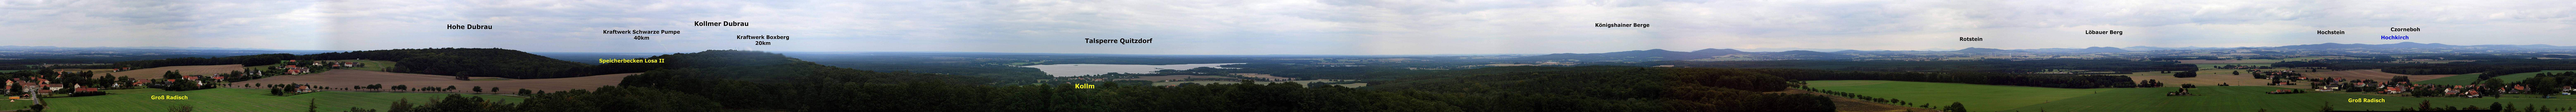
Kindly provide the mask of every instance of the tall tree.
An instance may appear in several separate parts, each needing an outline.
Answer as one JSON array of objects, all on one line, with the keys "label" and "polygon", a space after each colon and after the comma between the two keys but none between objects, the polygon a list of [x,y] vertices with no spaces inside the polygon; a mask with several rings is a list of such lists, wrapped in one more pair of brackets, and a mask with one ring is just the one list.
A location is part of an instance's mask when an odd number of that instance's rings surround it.
[{"label": "tall tree", "polygon": [[175,70],[171,71],[169,71],[165,72],[163,80],[164,79],[180,79],[182,75],[178,72]]},{"label": "tall tree", "polygon": [[1954,102],[1952,105],[1944,107],[1944,111],[1947,112],[1969,112],[1963,104],[1958,102]]}]

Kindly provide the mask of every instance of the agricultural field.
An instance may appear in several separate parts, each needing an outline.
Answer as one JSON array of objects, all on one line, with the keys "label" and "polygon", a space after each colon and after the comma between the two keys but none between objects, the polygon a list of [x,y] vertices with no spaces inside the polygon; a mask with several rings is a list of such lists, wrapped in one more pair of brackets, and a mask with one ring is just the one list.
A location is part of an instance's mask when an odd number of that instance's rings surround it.
[{"label": "agricultural field", "polygon": [[[1937,112],[1938,110],[1901,105],[1897,105],[1885,103],[1880,103],[1845,97],[1836,96],[1831,97],[1836,111],[1847,112],[1904,112],[1908,111],[1919,112]],[[1765,92],[1768,93],[1785,93],[1822,95],[1831,96],[1833,95],[1809,91],[1793,89],[1777,92]]]},{"label": "agricultural field", "polygon": [[2240,66],[2271,66],[2271,64],[2195,64],[2198,68],[2207,69],[2218,69],[2219,66],[2233,65]]},{"label": "agricultural field", "polygon": [[[2576,107],[2576,101],[2536,99],[2441,98],[2435,97],[2422,98],[2366,95],[2368,93],[2319,93],[2315,92],[2298,94],[2266,94],[2262,92],[2290,88],[2251,86],[2202,86],[2191,91],[2197,96],[2163,96],[2163,93],[2175,91],[2176,87],[2146,88],[2120,88],[2089,95],[2005,110],[2030,112],[2041,111],[2156,111],[2189,112],[2254,111],[2258,109],[2272,111],[2315,111],[2329,104],[2337,110],[2352,111],[2374,110],[2379,111],[2392,111],[2402,107],[2411,107],[2428,100],[2435,106],[2485,106],[2495,102],[2510,103],[2519,106],[2525,104],[2544,105],[2552,107]],[[2348,102],[2347,100],[2358,98],[2386,99],[2386,102]],[[1975,93],[1949,93],[1953,94],[1977,94]],[[1896,97],[1901,100],[1912,98]],[[1980,106],[1968,105],[1973,109]]]},{"label": "agricultural field", "polygon": [[1848,92],[1873,97],[1890,98],[1917,103],[1935,103],[1945,105],[1950,102],[1958,102],[1967,105],[1970,111],[1999,111],[2083,96],[2113,89],[2076,89],[1988,85],[1944,83],[1892,81],[1869,80],[1835,80],[1831,81],[1807,81],[1812,87],[1827,91]]},{"label": "agricultural field", "polygon": [[101,92],[105,92],[109,94],[137,94],[141,93],[162,92],[167,92],[167,91],[160,89],[145,88],[143,89],[130,89],[108,90],[100,90]]},{"label": "agricultural field", "polygon": [[[2269,63],[2249,63],[2249,65],[2254,65],[2254,68],[2269,68]],[[2221,65],[2200,65],[2200,68],[2221,68]]]},{"label": "agricultural field", "polygon": [[[219,88],[212,89],[170,92],[152,92],[148,93],[77,97],[45,98],[48,105],[46,111],[75,112],[132,112],[163,111],[178,105],[191,105],[197,111],[231,112],[280,111],[305,110],[307,104],[317,104],[323,111],[338,110],[346,110],[353,107],[358,108],[384,110],[394,101],[406,99],[415,103],[424,103],[428,100],[443,98],[449,94],[402,93],[324,92],[319,92],[288,96],[268,96],[265,89],[241,89]],[[486,95],[463,95],[469,97],[479,97],[489,100],[496,100],[506,102],[521,102],[524,98],[508,96]],[[189,99],[165,100],[147,99],[157,95],[185,96]]]},{"label": "agricultural field", "polygon": [[[2423,80],[2414,83],[2421,84],[2430,84],[2453,85],[2467,85],[2479,82],[2473,74],[2472,76],[2458,77],[2449,77],[2434,79]],[[2555,73],[2576,71],[2576,70],[2546,70],[2541,72],[2517,73],[2494,77],[2492,78],[2508,83],[2517,82],[2525,79],[2534,77],[2541,73]],[[2409,77],[2412,78],[2421,78],[2419,77]]]},{"label": "agricultural field", "polygon": [[32,100],[17,100],[10,102],[0,102],[0,110],[8,110],[27,109],[36,102]]},{"label": "agricultural field", "polygon": [[2265,64],[2281,62],[2284,60],[2272,59],[2246,59],[2242,60],[2174,60],[2180,62],[2179,64]]},{"label": "agricultural field", "polygon": [[[343,88],[373,84],[381,84],[388,87],[382,90],[368,89],[331,89],[335,91],[372,91],[405,92],[469,93],[484,94],[515,94],[517,89],[527,89],[543,91],[562,91],[574,89],[594,89],[601,86],[615,85],[622,81],[623,77],[641,73],[631,73],[565,78],[480,81],[457,80],[452,76],[417,74],[356,70],[333,70],[321,73],[298,75],[279,76],[232,83],[237,88],[243,88],[266,89],[259,86],[239,86],[243,84],[286,84],[290,83],[315,85],[325,87]],[[474,92],[470,90],[462,89],[451,91],[415,91],[393,90],[388,86],[405,85],[412,87],[439,87],[454,86],[458,88],[485,87],[500,87],[502,91],[496,91]]]},{"label": "agricultural field", "polygon": [[[53,69],[54,71],[67,72],[74,72],[87,71],[101,73],[106,73],[116,70],[114,69]],[[153,73],[156,74],[156,75],[161,73]]]},{"label": "agricultural field", "polygon": [[145,79],[159,79],[161,75],[168,71],[177,71],[184,75],[214,75],[236,71],[241,71],[244,65],[234,64],[232,65],[210,65],[188,66],[175,66],[147,68],[118,72],[110,72],[109,73],[97,75],[101,77],[107,77],[108,75],[123,76],[138,80]]},{"label": "agricultural field", "polygon": [[27,71],[38,71],[36,70],[0,70],[0,73],[14,72]]}]

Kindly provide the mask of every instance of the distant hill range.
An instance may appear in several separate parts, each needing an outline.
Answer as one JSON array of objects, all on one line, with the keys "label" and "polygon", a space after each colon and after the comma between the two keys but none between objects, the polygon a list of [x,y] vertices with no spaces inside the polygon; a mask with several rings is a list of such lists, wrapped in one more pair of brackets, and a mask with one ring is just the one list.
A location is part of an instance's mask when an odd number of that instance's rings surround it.
[{"label": "distant hill range", "polygon": [[[1659,49],[1584,54],[1574,53],[1562,53],[1506,59],[1498,61],[1625,61],[1694,60],[1709,59],[1724,60],[1787,60],[1791,59],[1810,60],[1828,60],[1849,59],[1866,56],[1898,56],[1936,54],[1947,55],[1963,54],[1972,55],[2052,54],[2132,53],[2149,52],[2171,52],[2162,50],[2202,50],[2225,49],[2257,49],[2290,50],[2305,49],[2316,50],[2339,49],[2384,49],[2407,48],[2450,48],[2473,49],[2576,49],[2576,46],[2558,46],[2538,44],[2526,45],[2476,45],[2468,46],[2433,43],[2402,42],[2389,44],[2352,44],[2332,43],[2270,47],[2199,47],[2195,46],[2179,47],[2161,47],[2143,46],[2119,47],[2052,48],[2030,49],[2001,49],[1972,47],[1953,50],[1936,48],[1912,51],[1873,51],[1842,49],[1820,50],[1787,50],[1776,52],[1766,52],[1732,49],[1702,49],[1689,52],[1671,51]],[[1774,50],[1791,49],[1813,49],[1811,48],[1761,48]],[[2271,53],[2256,53],[2258,54],[2278,54],[2278,51],[2254,51]]]},{"label": "distant hill range", "polygon": [[1969,48],[1964,48],[1960,50],[1949,51],[1951,52],[1966,53],[2008,53],[2023,52],[2025,51],[2004,50],[2000,49],[1984,48],[1979,48],[1971,47]]},{"label": "distant hill range", "polygon": [[2397,48],[2434,48],[2457,47],[2467,47],[2469,46],[2449,45],[2436,43],[2432,44],[2428,44],[2411,42],[2400,42],[2402,43],[2386,44],[2379,44],[2375,45],[2369,44],[2351,44],[2329,43],[2318,44],[2300,45],[2280,46],[2274,48],[2295,49],[2354,49],[2358,48],[2363,49],[2374,49]]},{"label": "distant hill range", "polygon": [[2069,52],[2086,53],[2094,53],[2115,52],[2130,52],[2129,50],[2125,50],[2120,48],[2108,47],[2088,47],[2088,48],[2072,51]]}]

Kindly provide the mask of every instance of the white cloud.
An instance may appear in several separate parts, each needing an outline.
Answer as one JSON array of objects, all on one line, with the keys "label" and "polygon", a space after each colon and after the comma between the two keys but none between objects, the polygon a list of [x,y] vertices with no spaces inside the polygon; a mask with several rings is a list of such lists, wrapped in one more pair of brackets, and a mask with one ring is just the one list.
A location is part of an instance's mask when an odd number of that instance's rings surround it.
[{"label": "white cloud", "polygon": [[[1397,0],[1148,1],[1132,0],[1074,1],[955,1],[921,0],[856,1],[718,1],[696,0],[602,1],[492,0],[432,1],[353,0],[349,1],[39,1],[0,1],[0,33],[12,34],[1,45],[86,47],[101,46],[244,47],[286,49],[351,50],[452,47],[514,49],[545,52],[685,52],[710,49],[747,49],[809,51],[942,51],[1155,54],[1473,54],[1496,53],[1588,53],[1648,49],[1693,50],[1701,48],[1826,48],[1899,50],[1976,47],[2005,49],[2144,46],[2270,46],[2325,43],[2393,43],[2403,41],[2465,45],[2567,43],[2576,3],[2560,1],[2328,1],[2261,0],[2233,1],[1805,1],[1752,0],[1732,1],[1564,0],[1557,1]],[[1078,43],[1081,38],[1156,38],[1158,43],[1111,45]],[[674,30],[687,34],[598,34],[598,30]],[[755,26],[688,26],[689,21],[749,21]],[[1654,23],[1650,28],[1588,28],[1591,23]],[[439,29],[448,24],[478,24],[498,26],[488,30]],[[730,39],[734,35],[787,35],[796,40]],[[2085,35],[2082,30],[2130,30],[2130,35]],[[2384,32],[2384,27],[2426,27],[2424,32]],[[2334,35],[2308,34],[2314,30],[2348,30],[2354,34]],[[2377,35],[2411,35],[2415,40],[2376,40]],[[1989,42],[1944,41],[1957,37],[1988,37]],[[750,45],[750,41],[771,41],[780,45]],[[652,36],[655,40],[628,40],[632,36]]]}]

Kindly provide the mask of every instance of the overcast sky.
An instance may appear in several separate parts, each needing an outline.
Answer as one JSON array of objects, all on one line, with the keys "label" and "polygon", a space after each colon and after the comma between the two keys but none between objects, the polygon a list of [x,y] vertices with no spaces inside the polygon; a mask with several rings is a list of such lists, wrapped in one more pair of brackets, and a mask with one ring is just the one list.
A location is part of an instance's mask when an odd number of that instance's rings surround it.
[{"label": "overcast sky", "polygon": [[[502,48],[536,52],[690,52],[713,49],[792,51],[924,51],[1153,54],[1427,54],[1592,53],[1650,49],[1685,51],[1707,48],[1823,48],[1905,50],[1972,47],[2014,49],[2149,46],[2251,47],[2327,43],[2443,43],[2456,45],[2523,44],[2575,45],[2576,1],[2445,0],[2327,1],[2217,0],[2149,0],[2127,1],[2069,0],[2017,1],[1843,1],[1839,0],[1597,1],[1460,0],[1456,1],[1388,0],[1222,0],[1218,1],[1100,0],[1061,1],[1047,0],[830,0],[777,2],[629,0],[567,1],[541,0],[344,0],[322,1],[145,0],[0,0],[0,45],[84,47],[170,46],[326,50],[369,50],[411,48]],[[1082,44],[1084,38],[1155,38],[1154,44]],[[600,30],[673,30],[684,34],[601,34]],[[691,26],[692,21],[747,21],[753,26]],[[734,35],[791,35],[793,40],[733,39]],[[1644,23],[1654,27],[1592,28],[1593,23]],[[447,24],[493,25],[496,29],[444,29]],[[2081,34],[2085,30],[2125,30],[2126,35]],[[2388,27],[2423,27],[2421,32],[2390,32]],[[2382,35],[2409,35],[2410,40],[2380,40]],[[2314,30],[2346,30],[2351,34],[2314,34]],[[1984,37],[1988,41],[1955,41],[1957,37]],[[653,40],[631,40],[631,36],[650,36]],[[751,45],[754,41],[769,41],[776,45]]]}]

